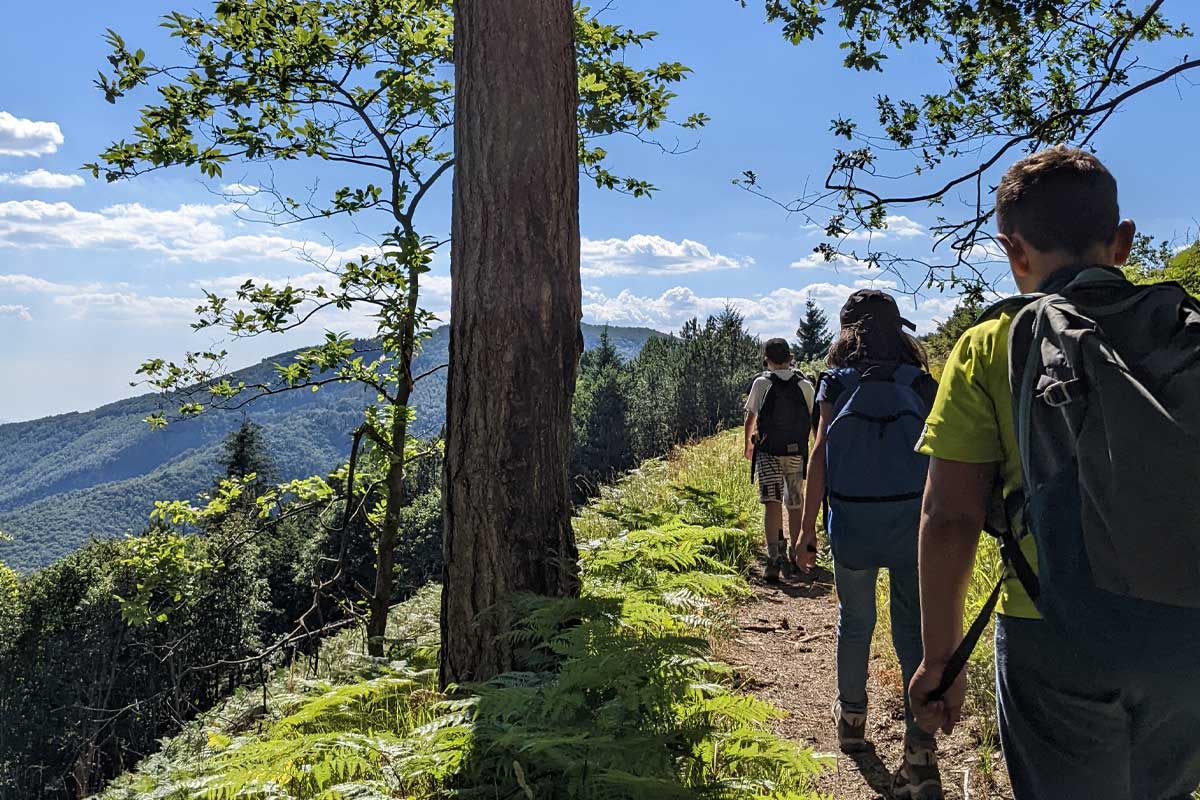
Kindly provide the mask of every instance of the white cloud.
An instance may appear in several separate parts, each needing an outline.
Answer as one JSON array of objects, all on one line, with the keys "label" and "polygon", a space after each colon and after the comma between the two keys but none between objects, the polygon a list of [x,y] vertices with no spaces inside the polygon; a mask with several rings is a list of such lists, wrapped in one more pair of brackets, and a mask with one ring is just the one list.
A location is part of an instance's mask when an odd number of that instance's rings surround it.
[{"label": "white cloud", "polygon": [[886,217],[886,226],[887,232],[891,235],[908,238],[928,235],[924,226],[908,217],[901,215],[890,215]]},{"label": "white cloud", "polygon": [[885,219],[885,228],[880,230],[860,231],[855,231],[845,236],[846,240],[855,241],[878,240],[895,237],[908,238],[926,236],[928,232],[924,226],[908,217],[901,215],[888,215]]},{"label": "white cloud", "polygon": [[0,288],[20,293],[59,294],[81,291],[93,291],[98,288],[99,284],[89,284],[85,286],[74,284],[57,283],[25,274],[0,274]]},{"label": "white cloud", "polygon": [[638,234],[625,239],[612,238],[603,240],[583,239],[581,243],[581,272],[584,277],[593,278],[618,275],[641,274],[655,275],[692,273],[743,268],[753,264],[753,259],[746,257],[732,257],[712,252],[706,245],[687,239],[677,242],[655,235]]},{"label": "white cloud", "polygon": [[0,184],[5,184],[37,189],[65,189],[83,186],[85,182],[82,176],[53,173],[43,169],[38,169],[21,174],[7,173],[0,173]]},{"label": "white cloud", "polygon": [[[170,260],[185,260],[201,262],[226,261],[284,261],[301,260],[306,256],[320,260],[329,255],[329,247],[270,233],[232,234],[224,224],[235,220],[237,206],[233,204],[186,204],[173,209],[150,209],[138,203],[121,204],[94,211],[80,210],[69,203],[26,200],[0,202],[0,248],[41,249],[52,248],[138,250],[160,254]],[[351,256],[357,251],[345,251]]]},{"label": "white cloud", "polygon": [[282,235],[263,225],[261,233],[239,233],[242,222],[236,215],[240,205],[233,203],[181,205],[174,209],[151,209],[137,203],[115,205],[96,211],[82,210],[65,201],[24,200],[0,202],[0,249],[77,249],[151,252],[170,261],[214,262],[253,262],[304,263],[310,270],[320,264],[339,264],[379,252],[378,246],[366,245],[338,249],[327,244]]},{"label": "white cloud", "polygon": [[[928,235],[928,230],[918,222],[906,216],[900,215],[886,215],[885,220],[885,228],[877,230],[859,230],[846,234],[843,238],[849,241],[857,241],[880,240],[891,237],[910,238]],[[801,229],[807,236],[824,235],[826,226],[813,222],[802,225]]]},{"label": "white cloud", "polygon": [[7,111],[0,111],[0,155],[13,156],[40,156],[54,153],[63,142],[64,138],[60,127],[57,123],[37,121],[17,117]]},{"label": "white cloud", "polygon": [[24,305],[8,304],[0,304],[0,318],[14,318],[20,321],[32,321],[32,316],[29,307]]},{"label": "white cloud", "polygon": [[66,309],[71,319],[96,318],[113,321],[131,321],[145,323],[156,323],[169,320],[178,321],[194,318],[194,309],[199,303],[196,298],[142,295],[135,292],[82,292],[56,296],[53,303]]},{"label": "white cloud", "polygon": [[[223,296],[232,297],[240,287],[249,280],[259,287],[268,284],[277,287],[287,284],[295,288],[311,290],[321,286],[331,290],[336,288],[337,278],[324,271],[315,270],[306,273],[273,275],[244,273],[194,281],[189,286],[197,291],[208,290]],[[373,307],[360,304],[345,312],[329,309],[313,324],[359,336],[372,336],[376,334],[378,321],[371,316]],[[446,275],[425,274],[421,277],[420,290],[420,304],[423,309],[433,314],[439,322],[448,322],[451,297],[451,278]],[[190,305],[195,306],[200,301],[192,300]]]},{"label": "white cloud", "polygon": [[261,191],[259,187],[251,185],[239,183],[226,184],[222,188],[222,193],[229,196],[246,197],[256,195]]},{"label": "white cloud", "polygon": [[989,239],[985,240],[981,239],[974,242],[964,253],[964,259],[971,263],[979,264],[993,262],[1007,263],[1007,256],[999,242]]},{"label": "white cloud", "polygon": [[[694,317],[704,318],[719,312],[728,304],[743,314],[750,330],[764,336],[793,336],[807,299],[813,298],[833,319],[849,294],[859,288],[895,289],[895,283],[890,281],[857,280],[852,284],[830,283],[815,283],[793,289],[785,288],[768,293],[743,296],[701,296],[689,287],[676,286],[657,296],[640,296],[626,289],[613,297],[592,286],[584,290],[583,303],[584,318],[591,323],[644,326],[666,331],[676,330],[686,321]],[[913,320],[919,323],[926,321],[925,315],[916,314]]]},{"label": "white cloud", "polygon": [[814,252],[801,259],[790,264],[790,268],[797,269],[823,269],[854,274],[865,274],[872,271],[879,273],[878,269],[873,269],[865,262],[843,254],[836,254],[831,261],[826,261],[823,255]]}]

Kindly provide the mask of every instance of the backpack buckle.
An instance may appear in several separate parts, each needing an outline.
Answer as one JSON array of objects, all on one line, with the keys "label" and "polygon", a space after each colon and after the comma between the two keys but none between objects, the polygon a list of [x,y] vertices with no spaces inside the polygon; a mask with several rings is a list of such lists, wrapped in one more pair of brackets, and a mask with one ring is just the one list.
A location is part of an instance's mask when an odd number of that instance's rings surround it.
[{"label": "backpack buckle", "polygon": [[1085,392],[1086,386],[1084,379],[1077,378],[1066,381],[1057,381],[1046,386],[1041,393],[1042,399],[1050,406],[1054,408],[1062,408],[1081,398]]}]

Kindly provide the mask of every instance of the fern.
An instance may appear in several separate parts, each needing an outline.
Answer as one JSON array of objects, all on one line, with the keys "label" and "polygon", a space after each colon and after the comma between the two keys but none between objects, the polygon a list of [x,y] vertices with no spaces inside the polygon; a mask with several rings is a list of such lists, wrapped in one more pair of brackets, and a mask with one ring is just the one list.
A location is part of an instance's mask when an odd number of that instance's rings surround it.
[{"label": "fern", "polygon": [[438,596],[432,590],[394,610],[388,634],[393,660],[386,663],[360,656],[361,638],[338,637],[318,674],[281,675],[255,723],[233,723],[253,707],[250,693],[202,720],[144,764],[141,773],[110,787],[106,800],[231,800],[235,798],[313,800],[396,798],[618,800],[686,798],[706,800],[811,800],[810,781],[824,766],[810,752],[769,731],[781,712],[733,689],[732,670],[712,656],[712,641],[728,631],[731,603],[749,591],[743,574],[754,554],[758,536],[747,522],[754,495],[725,476],[741,468],[728,436],[682,451],[677,461],[647,463],[584,510],[579,521],[583,597],[562,599],[522,596],[511,599],[515,627],[506,634],[520,667],[482,685],[459,687],[448,697],[434,690]]}]

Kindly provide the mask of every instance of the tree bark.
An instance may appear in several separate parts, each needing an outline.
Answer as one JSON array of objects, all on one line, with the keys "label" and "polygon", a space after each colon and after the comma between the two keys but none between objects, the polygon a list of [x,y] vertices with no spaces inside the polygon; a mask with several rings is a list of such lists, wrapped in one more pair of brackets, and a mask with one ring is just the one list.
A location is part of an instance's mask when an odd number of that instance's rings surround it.
[{"label": "tree bark", "polygon": [[[401,513],[406,504],[405,487],[405,459],[404,448],[407,437],[407,417],[405,411],[411,391],[407,383],[402,388],[401,397],[395,407],[391,433],[391,449],[385,481],[388,501],[377,544],[376,583],[370,601],[370,610],[367,626],[369,655],[379,658],[385,654],[386,632],[389,612],[394,591],[394,574],[395,552],[398,543]],[[407,373],[401,379],[407,380]]]},{"label": "tree bark", "polygon": [[578,210],[577,91],[572,3],[568,0],[457,0],[455,7],[456,84],[450,364],[448,375],[441,667],[442,684],[487,679],[512,667],[512,650],[499,636],[511,622],[504,601],[520,591],[561,597],[578,591],[567,474],[571,435],[570,410],[578,359],[582,348]]}]

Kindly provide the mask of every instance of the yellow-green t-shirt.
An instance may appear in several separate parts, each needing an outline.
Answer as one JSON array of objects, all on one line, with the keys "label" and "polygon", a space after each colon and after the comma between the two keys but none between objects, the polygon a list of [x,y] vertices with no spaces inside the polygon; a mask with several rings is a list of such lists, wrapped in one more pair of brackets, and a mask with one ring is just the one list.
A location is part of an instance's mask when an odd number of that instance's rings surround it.
[{"label": "yellow-green t-shirt", "polygon": [[[918,448],[921,453],[944,460],[975,464],[998,463],[1005,496],[1021,488],[1023,483],[1008,376],[1007,342],[1012,316],[1002,313],[998,318],[977,325],[964,334],[949,357],[942,373],[938,392]],[[1025,618],[1040,618],[1038,611],[1015,575],[1008,570],[997,609],[998,613]],[[1025,537],[1020,545],[1036,572],[1036,546],[1032,537]]]}]

